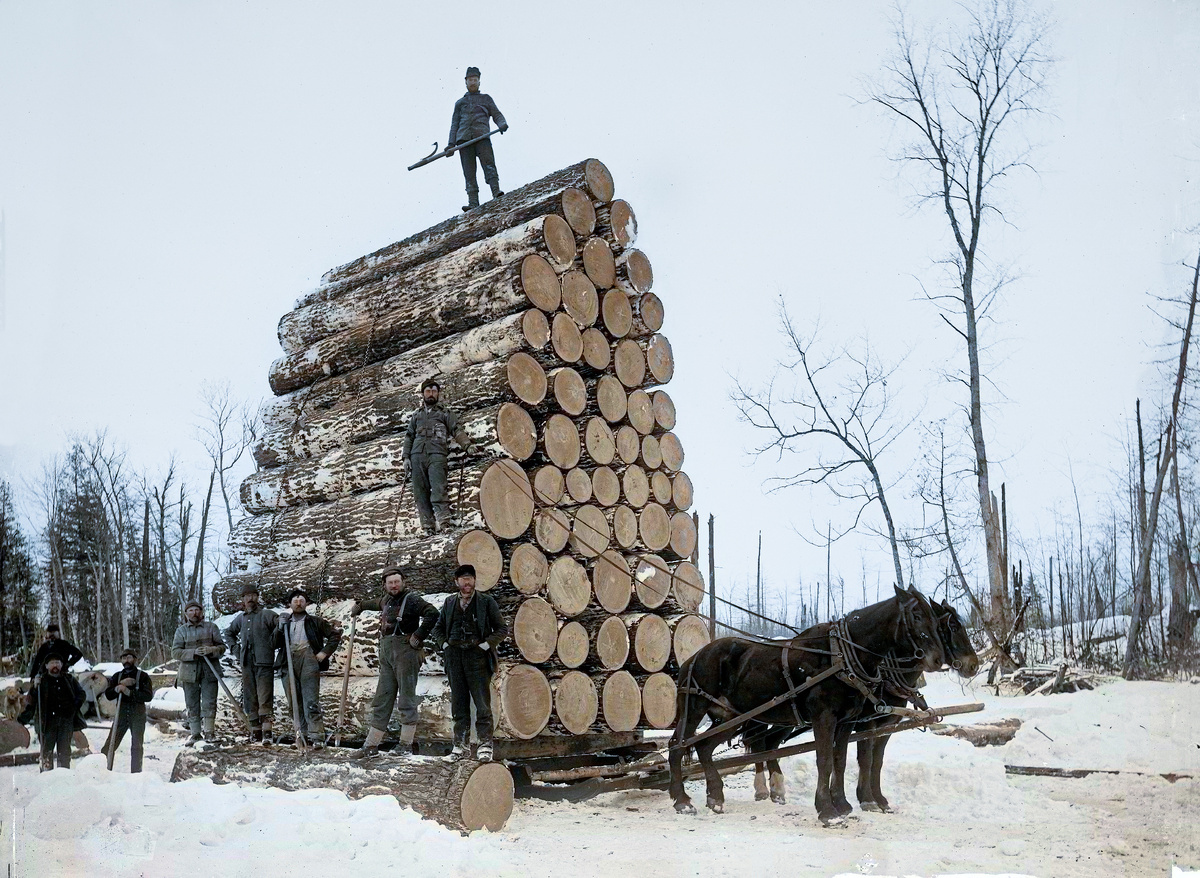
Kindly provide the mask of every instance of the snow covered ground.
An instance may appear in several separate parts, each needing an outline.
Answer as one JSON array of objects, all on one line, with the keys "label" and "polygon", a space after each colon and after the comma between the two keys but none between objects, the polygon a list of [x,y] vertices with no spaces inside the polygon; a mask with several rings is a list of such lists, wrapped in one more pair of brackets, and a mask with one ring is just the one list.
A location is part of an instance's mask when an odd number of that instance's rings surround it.
[{"label": "snow covered ground", "polygon": [[[1024,721],[1015,739],[1005,746],[976,749],[964,741],[920,732],[902,733],[890,743],[883,784],[895,814],[856,814],[839,830],[819,827],[812,804],[815,769],[811,755],[788,760],[789,805],[755,802],[748,772],[726,778],[727,813],[675,816],[665,792],[615,793],[576,805],[520,800],[505,830],[464,837],[418,817],[386,796],[351,802],[336,790],[300,792],[217,786],[202,778],[175,785],[166,782],[181,739],[148,729],[146,772],[129,776],[127,742],[111,775],[96,754],[76,761],[74,769],[39,775],[35,766],[2,770],[3,851],[13,878],[52,876],[256,876],[288,869],[294,855],[309,868],[347,867],[362,875],[389,868],[432,875],[511,876],[770,876],[904,875],[1167,876],[1173,867],[1200,869],[1200,684],[1112,682],[1094,692],[999,699],[936,674],[926,692],[932,705],[986,700],[987,712],[955,718],[962,723],[1012,716]],[[1005,775],[1004,764],[1120,770],[1148,773],[1057,779]],[[1172,784],[1156,775],[1166,772],[1194,775]],[[703,783],[692,783],[692,796],[703,802]],[[104,733],[93,729],[90,738],[97,749]],[[853,802],[854,765],[847,784]]]}]

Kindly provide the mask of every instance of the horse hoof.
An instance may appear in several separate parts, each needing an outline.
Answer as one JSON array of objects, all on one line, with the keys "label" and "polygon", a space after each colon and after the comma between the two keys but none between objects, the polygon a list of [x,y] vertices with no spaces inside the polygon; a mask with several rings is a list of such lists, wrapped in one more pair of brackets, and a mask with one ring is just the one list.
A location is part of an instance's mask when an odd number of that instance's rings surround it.
[{"label": "horse hoof", "polygon": [[715,813],[719,814],[723,813],[724,808],[723,806],[723,802],[720,802],[709,800],[707,804],[708,808]]},{"label": "horse hoof", "polygon": [[689,803],[675,805],[675,809],[677,813],[687,815],[695,815],[696,811],[695,807]]},{"label": "horse hoof", "polygon": [[756,791],[755,796],[755,801],[762,801],[767,799],[770,795],[765,791]]},{"label": "horse hoof", "polygon": [[829,828],[845,828],[846,824],[845,816],[836,815],[835,816],[819,817],[824,827]]},{"label": "horse hoof", "polygon": [[786,797],[782,795],[772,795],[770,798],[773,803],[778,805],[782,805],[786,804]]},{"label": "horse hoof", "polygon": [[878,803],[872,802],[860,802],[859,808],[865,812],[881,812],[884,810]]}]

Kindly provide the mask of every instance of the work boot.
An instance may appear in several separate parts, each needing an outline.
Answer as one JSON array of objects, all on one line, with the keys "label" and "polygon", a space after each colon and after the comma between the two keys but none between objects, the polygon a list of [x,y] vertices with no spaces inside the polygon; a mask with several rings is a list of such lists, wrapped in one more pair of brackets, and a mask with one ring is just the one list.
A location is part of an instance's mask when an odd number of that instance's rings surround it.
[{"label": "work boot", "polygon": [[455,741],[450,753],[442,758],[444,762],[455,762],[463,758],[467,755],[466,741]]},{"label": "work boot", "polygon": [[437,531],[443,533],[459,526],[458,520],[450,516],[448,516],[437,521]]},{"label": "work boot", "polygon": [[206,742],[215,742],[217,736],[215,729],[215,717],[203,717],[203,737]]},{"label": "work boot", "polygon": [[491,189],[493,198],[498,198],[504,195],[504,193],[499,187],[498,183],[491,185]]},{"label": "work boot", "polygon": [[462,209],[465,212],[476,209],[480,206],[478,191],[468,191],[468,204],[463,206]]},{"label": "work boot", "polygon": [[418,748],[415,740],[416,728],[415,724],[409,725],[402,725],[400,733],[400,741],[397,751],[398,755],[418,755]]},{"label": "work boot", "polygon": [[261,739],[264,746],[269,746],[274,743],[273,728],[272,722],[267,721],[263,721],[261,732],[262,736]]},{"label": "work boot", "polygon": [[478,745],[476,758],[481,762],[490,762],[493,757],[493,746],[491,742],[485,742]]},{"label": "work boot", "polygon": [[380,752],[379,746],[383,739],[384,735],[384,731],[370,727],[366,738],[362,747],[352,754],[350,758],[359,759],[367,759],[377,757]]},{"label": "work boot", "polygon": [[263,730],[260,728],[252,728],[250,730],[250,743],[254,744],[255,743],[261,744],[263,741]]}]

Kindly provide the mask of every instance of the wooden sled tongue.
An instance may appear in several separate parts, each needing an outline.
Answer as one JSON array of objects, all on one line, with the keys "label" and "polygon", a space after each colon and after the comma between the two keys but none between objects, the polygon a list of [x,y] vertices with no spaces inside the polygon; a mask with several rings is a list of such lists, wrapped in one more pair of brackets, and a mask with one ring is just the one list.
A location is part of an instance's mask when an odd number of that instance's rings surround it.
[{"label": "wooden sled tongue", "polygon": [[18,749],[24,749],[30,747],[30,735],[26,727],[11,719],[0,719],[0,754],[5,754]]}]

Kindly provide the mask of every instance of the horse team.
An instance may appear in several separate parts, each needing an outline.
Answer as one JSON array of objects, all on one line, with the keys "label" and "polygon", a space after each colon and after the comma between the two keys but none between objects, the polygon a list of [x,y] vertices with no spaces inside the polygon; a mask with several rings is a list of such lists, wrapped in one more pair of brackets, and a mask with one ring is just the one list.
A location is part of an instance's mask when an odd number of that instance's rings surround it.
[{"label": "horse team", "polygon": [[[676,726],[670,748],[671,796],[678,813],[696,813],[684,787],[682,760],[693,746],[706,777],[707,807],[720,814],[724,806],[723,784],[712,758],[716,748],[740,735],[750,754],[765,754],[756,767],[755,798],[785,802],[784,779],[778,761],[767,754],[802,732],[812,730],[816,751],[817,778],[815,805],[820,820],[827,826],[838,824],[853,810],[844,793],[844,778],[850,734],[857,731],[885,729],[906,714],[905,703],[926,708],[917,689],[922,673],[937,671],[948,665],[964,677],[975,674],[980,662],[958,614],[946,601],[936,605],[910,586],[885,600],[848,614],[844,619],[816,625],[785,641],[756,642],[733,637],[715,640],[690,657],[680,668]],[[889,803],[880,788],[880,775],[887,734],[858,742],[859,779],[856,794],[862,810],[889,811]],[[704,718],[711,720],[707,732],[695,733]]]}]

